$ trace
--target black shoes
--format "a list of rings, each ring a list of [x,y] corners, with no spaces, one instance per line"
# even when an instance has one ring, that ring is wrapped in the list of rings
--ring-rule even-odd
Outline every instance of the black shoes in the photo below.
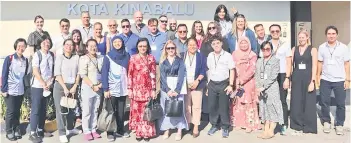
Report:
[[[22,137],[22,136],[21,132],[19,128],[18,128],[16,129],[15,130],[14,135],[16,139],[21,139]]]
[[[7,135],[6,133],[6,138],[11,141],[15,141],[18,139],[16,138],[14,133],[8,133]]]
[[[42,142],[42,138],[37,134],[39,133],[36,133],[29,135],[29,140],[33,142],[34,143],[41,143]]]

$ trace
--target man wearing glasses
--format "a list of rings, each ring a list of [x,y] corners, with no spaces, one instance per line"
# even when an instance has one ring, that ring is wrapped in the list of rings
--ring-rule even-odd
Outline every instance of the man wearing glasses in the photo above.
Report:
[[[177,28],[177,33],[179,37],[179,38],[173,40],[174,44],[175,43],[180,54],[185,53],[187,49],[187,31],[188,33],[187,26],[184,24],[179,24]]]
[[[273,47],[273,55],[280,60],[280,72],[278,75],[278,79],[280,95],[280,99],[282,103],[284,120],[284,124],[281,128],[281,133],[282,135],[286,135],[286,131],[288,126],[288,107],[286,99],[287,97],[288,89],[290,86],[290,76],[292,63],[292,53],[290,45],[290,43],[283,41],[280,39],[281,31],[281,26],[277,24],[272,24],[269,28],[272,39],[269,41],[272,43]]]
[[[120,38],[121,36],[124,42],[125,48],[125,50],[131,55],[133,55],[137,53],[137,49],[136,45],[139,38],[139,36],[135,34],[131,31],[131,27],[130,22],[128,19],[123,19],[121,22],[122,33],[120,34]]]
[[[71,38],[71,33],[69,32],[70,26],[70,21],[68,19],[64,18],[62,19],[61,19],[59,23],[61,34],[54,37],[53,38],[52,40],[53,44],[53,48],[52,48],[49,50],[57,55],[62,54],[63,54],[63,44],[64,40]]]
[[[110,40],[119,34],[119,31],[117,30],[118,26],[117,22],[116,21],[116,20],[111,19],[108,21],[108,25],[107,26],[109,30],[107,33],[106,31],[104,35],[106,35],[104,36],[110,38]],[[112,41],[109,42],[112,43]]]
[[[159,23],[160,23],[159,27],[159,31],[162,32],[166,33],[168,41],[169,40],[174,40],[175,38],[175,36],[173,32],[167,29],[168,21],[168,19],[166,15],[161,15],[159,18]]]

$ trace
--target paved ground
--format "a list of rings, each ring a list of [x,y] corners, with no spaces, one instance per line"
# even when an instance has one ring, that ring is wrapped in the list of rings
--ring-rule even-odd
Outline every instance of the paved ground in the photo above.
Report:
[[[262,131],[253,132],[249,134],[241,131],[234,130],[230,132],[230,137],[226,139],[221,137],[221,132],[217,132],[214,136],[209,136],[206,134],[210,126],[206,122],[202,122],[201,128],[203,128],[198,138],[194,139],[189,134],[185,134],[181,142],[189,143],[192,142],[200,142],[211,143],[215,142],[230,143],[236,142],[241,143],[297,143],[295,142],[302,143],[350,143],[350,129],[351,125],[350,112],[350,103],[349,92],[348,94],[346,111],[345,132],[345,136],[337,136],[333,130],[330,134],[326,134],[322,132],[322,126],[320,123],[318,117],[318,134],[305,134],[301,136],[295,136],[291,135],[292,130],[290,128],[288,131],[288,136],[282,136],[278,134],[273,138],[268,140],[257,139],[257,135]],[[166,140],[163,140],[161,136],[150,141],[152,143],[163,143],[167,141],[168,143],[177,142],[174,140],[175,134],[172,134],[170,138]],[[70,137],[70,143],[79,143],[84,142],[82,134]],[[136,142],[134,134],[131,134],[131,138],[123,139],[125,138],[118,138],[115,142],[133,143]],[[59,143],[58,137],[58,133],[54,131],[54,137],[44,139],[44,143]],[[4,124],[2,121],[1,126],[1,143],[16,143],[8,141],[5,137],[4,130]],[[98,143],[107,142],[106,135],[105,133],[102,133],[103,138],[92,141],[90,143]],[[30,143],[27,133],[22,139],[17,141],[19,143]],[[335,117],[335,105],[331,109],[332,118]],[[318,113],[321,112],[317,105]],[[26,129],[26,124],[22,126]]]

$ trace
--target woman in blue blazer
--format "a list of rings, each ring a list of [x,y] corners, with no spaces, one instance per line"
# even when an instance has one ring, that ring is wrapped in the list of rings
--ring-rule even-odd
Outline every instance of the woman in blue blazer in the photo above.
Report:
[[[199,133],[198,127],[200,124],[201,114],[202,100],[203,90],[206,85],[206,78],[205,80],[207,66],[206,65],[206,57],[201,54],[197,49],[197,44],[195,39],[190,38],[187,42],[187,52],[181,55],[184,61],[186,67],[187,85],[187,94],[189,94],[185,97],[186,113],[187,122],[188,121],[194,125],[193,134],[194,138],[198,137]]]
[[[251,50],[254,51],[258,56],[258,52],[256,39],[255,34],[252,30],[248,28],[248,24],[244,15],[242,14],[238,14],[233,23],[233,28],[232,32],[227,34],[225,37],[228,43],[230,52],[231,54],[234,50],[235,51],[238,39],[242,36],[246,36],[250,41],[251,45]]]

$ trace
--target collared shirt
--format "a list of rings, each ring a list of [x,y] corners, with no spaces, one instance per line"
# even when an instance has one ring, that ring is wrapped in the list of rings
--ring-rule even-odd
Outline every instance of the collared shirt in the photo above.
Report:
[[[182,41],[179,39],[174,39],[173,41],[176,45],[177,48],[180,53],[183,53],[187,51],[187,44],[186,40],[183,44]]]
[[[88,39],[90,39],[91,36],[92,38],[94,34],[93,33],[93,26],[91,23],[87,29],[83,27],[85,26],[81,25],[76,28],[81,32],[82,38],[81,36],[83,43],[86,43]]]
[[[286,73],[286,66],[287,68],[286,58],[291,57],[292,57],[292,51],[290,47],[290,44],[287,42],[285,42],[281,40],[279,40],[278,45],[278,46],[273,45],[272,40],[269,41],[272,43],[273,47],[273,52],[276,51],[275,53],[273,53],[275,57],[279,59],[280,63],[280,73]],[[276,50],[277,48],[277,51]]]
[[[162,51],[162,50],[164,46],[167,41],[167,35],[164,33],[159,31],[155,34],[157,35],[154,35],[149,32],[147,34],[140,36],[143,37],[147,38],[150,44],[151,48],[151,54],[155,57],[157,65],[159,62],[160,58]]]
[[[185,54],[188,55],[185,58],[185,64],[186,68],[187,78],[188,83],[190,83],[194,82],[196,67],[196,52],[192,57],[188,54],[190,53]]]
[[[235,63],[232,57],[233,56],[224,50],[223,49],[219,55],[217,55],[213,52],[210,53],[207,58],[207,65],[209,69],[209,79],[213,81],[221,81],[225,80],[229,78],[230,70],[235,68]]]
[[[78,68],[79,56],[77,55],[73,55],[70,57],[66,57],[66,56],[62,54],[60,55],[56,55],[55,65],[54,70],[54,75],[57,76],[62,76],[64,83],[70,84],[74,84],[75,82],[75,80],[78,74]]]
[[[52,82],[53,81],[49,81],[53,76],[53,71],[54,57],[52,57],[50,53],[45,53],[40,50],[36,52],[41,52],[42,58],[40,65],[39,64],[39,60],[38,53],[35,53],[33,57],[32,63],[32,67],[35,68],[39,68],[41,77],[42,77],[44,81],[51,84]],[[34,79],[32,87],[39,88],[43,88],[38,79],[34,77]]]
[[[121,36],[124,42],[126,52],[127,52],[131,55],[133,55],[137,53],[137,45],[136,45],[139,38],[139,36],[135,34],[131,31],[126,35],[122,33],[118,36]]]
[[[26,60],[27,60],[23,55],[20,59],[16,53],[12,55],[6,57],[4,63],[3,62],[2,81],[1,79],[2,84],[1,88],[1,92],[7,92],[8,94],[9,95],[14,96],[23,95],[24,93],[24,80],[23,80],[25,73],[26,67],[29,65],[26,65]],[[12,56],[12,59],[10,59],[10,56]]]
[[[61,32],[61,34],[55,37],[54,36],[52,40],[53,44],[53,47],[49,50],[56,54],[57,55],[63,54],[63,44],[64,40],[71,38],[72,38],[71,33],[68,33],[68,35],[62,34]]]
[[[350,52],[347,46],[344,44],[338,41],[336,41],[336,45],[334,47],[330,47],[330,45],[326,42],[320,45],[318,49],[318,60],[323,62],[321,79],[323,79],[332,82],[336,82],[345,81],[346,76],[344,64],[345,62],[350,61]],[[351,77],[347,78],[350,79],[350,78]]]
[[[140,32],[136,26],[135,22],[134,24],[131,25],[131,31],[138,36],[139,36],[143,35],[144,31],[146,34],[148,31],[147,26],[143,23],[142,22]]]
[[[81,77],[82,78],[88,77],[90,81],[94,84],[102,83],[101,82],[101,73],[103,61],[104,56],[100,55],[97,55],[97,58],[91,58],[87,55],[83,55],[85,56],[80,57],[79,64],[79,74]],[[86,84],[84,81],[81,83]]]

